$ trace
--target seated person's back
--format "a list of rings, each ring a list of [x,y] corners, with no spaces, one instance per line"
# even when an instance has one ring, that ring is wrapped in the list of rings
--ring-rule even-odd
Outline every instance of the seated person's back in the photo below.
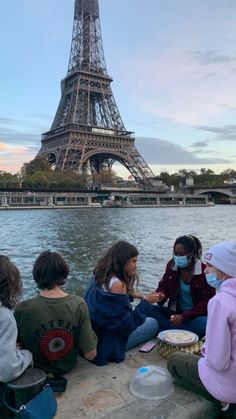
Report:
[[[41,291],[39,295],[31,299],[21,302],[16,308],[15,315],[18,327],[19,335],[19,342],[22,348],[30,349],[33,355],[34,361],[34,365],[43,369],[48,372],[59,373],[64,373],[68,372],[76,365],[78,352],[79,349],[88,360],[92,360],[96,355],[96,337],[92,330],[86,303],[81,297],[65,293],[61,287],[65,283],[69,270],[68,266],[64,259],[59,254],[46,251],[41,254],[36,261],[34,266],[33,273],[34,278],[38,286]]]
[[[21,291],[21,284],[20,273],[18,269],[10,260],[7,256],[0,255],[0,384],[2,382],[6,383],[19,377],[26,369],[30,365],[32,360],[32,356],[30,352],[26,350],[20,350],[16,348],[17,328],[13,313],[14,308]]]

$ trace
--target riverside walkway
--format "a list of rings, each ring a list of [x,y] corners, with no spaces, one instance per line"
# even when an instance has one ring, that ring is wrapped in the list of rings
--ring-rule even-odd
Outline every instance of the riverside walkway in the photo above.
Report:
[[[56,419],[97,419],[101,418],[106,419],[203,419],[211,419],[216,418],[216,410],[214,404],[180,387],[175,385],[175,393],[167,399],[163,400],[146,400],[133,396],[129,390],[129,384],[132,376],[135,372],[137,368],[149,365],[157,365],[162,367],[166,367],[166,361],[161,358],[155,347],[150,353],[142,353],[138,352],[138,348],[135,348],[127,352],[125,361],[119,364],[114,363],[101,367],[96,366],[79,357],[77,366],[72,372],[66,375],[68,382],[66,392],[57,396],[58,408]]]

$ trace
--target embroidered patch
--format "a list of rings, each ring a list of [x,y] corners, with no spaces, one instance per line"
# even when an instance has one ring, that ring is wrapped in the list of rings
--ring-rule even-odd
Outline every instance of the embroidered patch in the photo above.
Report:
[[[212,256],[212,253],[207,253],[204,257],[205,260],[211,260]]]
[[[58,328],[56,328],[48,331],[41,337],[40,342],[40,350],[44,356],[47,360],[52,361],[59,360],[63,358],[70,352],[73,347],[74,339],[72,334],[66,330]]]

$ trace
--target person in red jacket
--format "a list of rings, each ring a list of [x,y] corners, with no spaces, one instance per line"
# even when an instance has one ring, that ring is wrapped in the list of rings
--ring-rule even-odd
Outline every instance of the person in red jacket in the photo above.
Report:
[[[196,237],[192,235],[183,235],[175,240],[173,251],[173,257],[167,264],[165,273],[155,292],[158,305],[152,306],[148,315],[153,317],[158,321],[159,327],[158,332],[169,329],[182,329],[194,332],[201,338],[205,335],[207,316],[207,306],[208,302],[215,294],[215,289],[208,285],[204,272],[206,265],[201,262],[202,248],[200,240]]]

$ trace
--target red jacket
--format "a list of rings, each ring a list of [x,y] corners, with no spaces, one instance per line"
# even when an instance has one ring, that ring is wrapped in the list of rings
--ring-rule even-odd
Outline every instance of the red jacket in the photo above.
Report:
[[[185,311],[181,313],[185,320],[189,320],[195,317],[200,316],[207,316],[207,306],[208,302],[215,294],[215,290],[213,287],[209,286],[206,280],[204,272],[206,265],[198,260],[195,265],[195,271],[192,280],[190,284],[190,289],[193,302],[194,306],[189,310]],[[164,300],[161,303],[161,305],[165,303],[168,299],[168,306],[171,310],[172,307],[177,301],[179,287],[180,275],[180,269],[176,269],[173,260],[172,260],[167,263],[166,270],[161,281],[160,282],[156,291],[164,294],[165,296]]]

